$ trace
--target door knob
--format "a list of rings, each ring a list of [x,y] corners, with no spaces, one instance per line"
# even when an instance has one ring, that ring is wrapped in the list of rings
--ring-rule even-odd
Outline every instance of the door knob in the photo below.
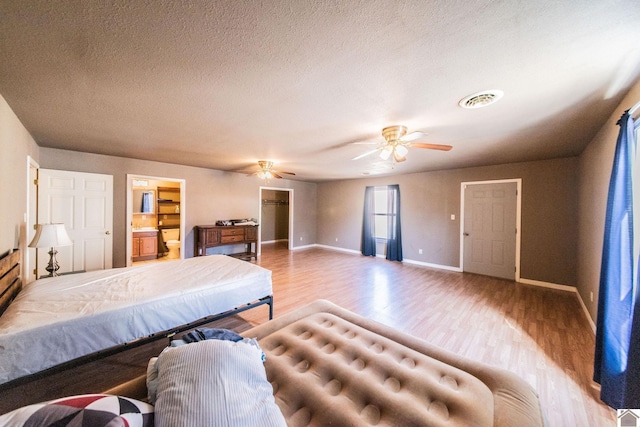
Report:
[[[109,230],[108,229],[105,233],[106,235],[110,235],[111,234]]]
[[[463,235],[465,236],[469,236],[469,233],[464,232]]]

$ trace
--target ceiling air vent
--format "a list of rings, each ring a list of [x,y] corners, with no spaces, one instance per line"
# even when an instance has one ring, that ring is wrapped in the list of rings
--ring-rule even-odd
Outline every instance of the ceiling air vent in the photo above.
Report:
[[[484,107],[496,102],[504,95],[504,92],[500,90],[488,90],[472,94],[460,100],[458,104],[463,108],[472,109]]]

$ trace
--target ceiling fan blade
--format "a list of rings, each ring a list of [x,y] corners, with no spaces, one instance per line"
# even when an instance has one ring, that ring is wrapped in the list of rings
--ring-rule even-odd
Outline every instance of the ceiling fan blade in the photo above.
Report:
[[[404,142],[413,141],[417,139],[421,138],[427,135],[426,133],[418,131],[416,131],[405,135],[400,138],[400,140]]]
[[[351,144],[358,145],[376,145],[380,144],[380,141],[360,141],[358,142],[354,142]]]
[[[422,143],[412,143],[410,147],[429,149],[439,150],[444,151],[448,151],[452,149],[453,147],[449,145],[434,144]]]
[[[257,174],[259,172],[248,170],[233,170],[229,172],[246,174],[248,176],[252,176]]]
[[[292,172],[282,171],[277,171],[277,173],[282,174],[292,175],[296,175],[296,174]]]
[[[363,158],[376,152],[380,151],[380,148],[376,148],[378,149],[371,150],[353,158],[352,160],[357,160]]]
[[[278,179],[282,179],[283,177],[274,171],[272,169],[270,172],[272,176]]]

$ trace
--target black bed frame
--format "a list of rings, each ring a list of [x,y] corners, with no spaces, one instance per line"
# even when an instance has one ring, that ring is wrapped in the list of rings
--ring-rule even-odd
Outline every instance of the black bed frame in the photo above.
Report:
[[[73,370],[85,366],[89,366],[94,362],[99,362],[123,352],[164,339],[172,340],[175,335],[240,313],[267,304],[269,308],[269,320],[273,319],[273,295],[268,295],[259,299],[224,312],[207,316],[200,319],[105,349],[56,365],[50,368],[9,381],[0,385],[0,414],[4,413],[24,404],[39,402],[57,396],[47,396],[43,398],[39,394],[44,390],[49,390],[55,386],[56,381],[67,372],[73,375]],[[15,250],[0,257],[0,277],[4,290],[0,289],[0,315],[19,291],[21,287],[19,276],[19,251]]]
[[[207,316],[192,322],[188,323],[143,337],[80,357],[74,359],[54,366],[50,368],[0,384],[0,392],[31,381],[45,377],[51,374],[71,369],[83,364],[94,361],[165,338],[171,341],[176,334],[196,328],[205,324],[226,318],[265,304],[269,304],[269,320],[273,319],[273,296],[269,295],[253,302],[240,306],[222,313]]]

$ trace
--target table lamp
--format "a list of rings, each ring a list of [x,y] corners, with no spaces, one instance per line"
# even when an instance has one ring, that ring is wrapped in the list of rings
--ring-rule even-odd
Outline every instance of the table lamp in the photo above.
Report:
[[[55,224],[38,224],[34,238],[28,246],[32,248],[43,248],[50,247],[49,253],[50,259],[46,269],[49,273],[49,277],[58,276],[57,271],[59,269],[59,265],[56,259],[57,252],[54,247],[67,246],[72,245],[73,243],[67,233],[65,226],[61,223]]]

